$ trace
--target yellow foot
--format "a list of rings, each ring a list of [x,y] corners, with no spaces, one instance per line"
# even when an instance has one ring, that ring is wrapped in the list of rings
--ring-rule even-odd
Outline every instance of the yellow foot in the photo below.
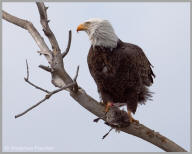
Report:
[[[107,102],[106,106],[105,107],[105,114],[109,111],[110,107],[114,104],[110,102]]]
[[[139,122],[140,121],[133,119],[135,118],[130,117],[130,123],[133,123],[134,122],[138,124]]]
[[[131,114],[131,111],[128,111],[128,115],[130,120],[130,123],[133,123],[134,122],[138,124],[139,122],[139,121],[134,119]]]

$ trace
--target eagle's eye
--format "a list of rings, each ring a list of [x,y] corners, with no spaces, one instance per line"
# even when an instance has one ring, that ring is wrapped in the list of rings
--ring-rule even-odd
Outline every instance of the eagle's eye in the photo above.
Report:
[[[86,24],[84,25],[88,26],[92,23],[88,21],[84,23]]]

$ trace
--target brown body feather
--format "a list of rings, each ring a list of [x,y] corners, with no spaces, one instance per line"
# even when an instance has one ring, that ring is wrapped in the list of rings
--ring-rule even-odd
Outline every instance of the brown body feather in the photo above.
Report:
[[[112,49],[108,48],[104,48],[99,46],[94,46],[96,47],[91,46],[87,59],[90,72],[96,83],[98,88],[98,92],[99,92],[104,103],[110,101],[114,103],[126,103],[129,110],[135,113],[137,108],[138,103],[145,103],[145,101],[151,97],[151,93],[149,92],[148,88],[153,82],[153,78],[155,76],[150,66],[152,66],[142,50],[142,49],[135,45],[123,42],[119,39],[117,47]]]

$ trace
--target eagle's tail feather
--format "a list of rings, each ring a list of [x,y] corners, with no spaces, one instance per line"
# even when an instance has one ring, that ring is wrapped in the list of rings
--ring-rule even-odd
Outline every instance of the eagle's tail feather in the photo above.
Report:
[[[138,100],[139,104],[146,104],[144,103],[148,100],[152,100],[152,96],[153,92],[150,92],[148,88],[145,86],[143,86],[141,92],[139,93]]]

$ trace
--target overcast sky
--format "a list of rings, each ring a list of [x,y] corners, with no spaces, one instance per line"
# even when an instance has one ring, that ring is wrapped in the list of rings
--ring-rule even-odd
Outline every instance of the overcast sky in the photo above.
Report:
[[[189,15],[190,11],[189,3],[134,3],[130,2],[124,3],[69,3],[45,3],[49,6],[48,13],[50,21],[50,26],[55,34],[60,46],[63,51],[66,47],[68,35],[68,30],[71,29],[73,34],[71,49],[64,62],[66,69],[71,76],[75,75],[77,65],[81,65],[78,80],[79,85],[85,89],[87,93],[97,100],[99,100],[96,85],[90,75],[87,64],[87,56],[90,44],[87,34],[83,32],[76,34],[76,26],[89,18],[97,17],[110,20],[116,32],[120,39],[126,42],[137,44],[143,49],[150,61],[154,66],[154,72],[156,76],[153,86],[149,89],[154,92],[153,101],[149,101],[144,105],[139,106],[134,117],[143,124],[167,137],[189,151],[190,143],[190,80],[190,19]],[[51,82],[51,77],[49,73],[45,72],[38,68],[39,64],[47,65],[45,58],[36,53],[39,49],[28,32],[3,20],[3,151],[10,151],[87,151],[97,152],[104,151],[139,152],[141,151],[150,152],[154,151],[159,152],[163,150],[143,140],[122,132],[117,133],[113,130],[106,139],[102,140],[102,137],[110,128],[101,121],[97,123],[92,122],[95,116],[82,107],[70,97],[68,92],[62,91],[22,117],[14,120],[14,115],[18,114],[37,102],[44,97],[44,93],[35,89],[22,80],[26,75],[26,69],[25,60],[28,60],[30,72],[30,80],[34,83],[49,90],[55,89]],[[35,3],[12,3],[3,3],[3,9],[8,12],[18,17],[25,19],[30,20],[40,32],[43,35],[39,21],[38,11]],[[45,41],[49,43],[46,37],[44,37]]]

